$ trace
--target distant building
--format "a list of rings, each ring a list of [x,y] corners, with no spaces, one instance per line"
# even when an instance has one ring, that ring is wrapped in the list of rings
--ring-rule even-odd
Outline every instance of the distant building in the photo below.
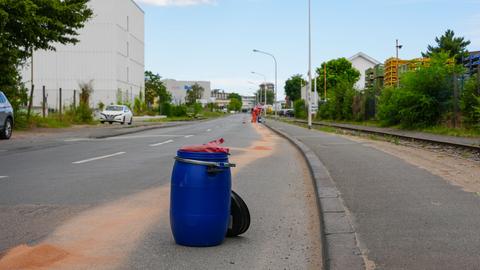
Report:
[[[467,73],[470,75],[472,75],[480,72],[479,70],[480,64],[480,51],[476,51],[474,52],[470,52],[468,56],[463,59],[463,62],[466,69],[467,67]]]
[[[219,89],[215,89],[211,91],[210,100],[210,102],[214,103],[221,109],[227,108],[230,102],[229,95],[230,97],[230,93],[225,92],[224,90]]]
[[[229,98],[230,93],[225,92],[224,90],[219,89],[215,89],[211,91],[211,98],[213,98],[221,100],[228,100]]]
[[[79,30],[79,43],[75,45],[55,45],[57,51],[35,51],[33,55],[33,79],[31,73],[31,68],[29,64],[21,73],[27,88],[33,80],[35,87],[33,106],[40,106],[42,102],[42,86],[46,87],[47,107],[54,109],[59,109],[59,88],[62,88],[62,106],[67,106],[73,103],[75,92],[78,105],[79,84],[91,82],[93,89],[90,102],[92,107],[101,102],[105,104],[116,103],[118,98],[130,103],[144,88],[144,11],[132,0],[91,0],[88,5],[93,10],[94,14],[91,20],[87,22],[84,28]]]
[[[186,103],[186,98],[188,91],[190,91],[193,85],[197,84],[201,86],[204,90],[202,97],[198,102],[205,104],[209,103],[211,98],[211,83],[208,81],[179,81],[171,79],[167,79],[162,81],[164,84],[167,90],[172,96],[172,103],[177,105]]]
[[[260,89],[263,91],[265,88],[269,90],[270,91],[274,91],[275,89],[275,85],[272,83],[263,83],[259,85]]]
[[[242,96],[242,110],[245,111],[250,111],[251,109],[255,107],[256,100],[256,96]]]
[[[353,56],[348,59],[352,64],[352,66],[360,72],[360,77],[359,81],[355,84],[355,87],[360,90],[364,89],[365,85],[365,80],[366,76],[365,71],[370,68],[372,68],[381,63],[364,53],[360,52]]]

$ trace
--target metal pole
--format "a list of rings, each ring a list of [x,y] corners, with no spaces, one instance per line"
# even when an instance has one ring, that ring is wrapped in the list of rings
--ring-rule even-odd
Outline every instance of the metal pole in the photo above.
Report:
[[[45,93],[46,95],[45,90],[46,92],[45,87],[44,85],[42,88],[42,115],[44,119],[46,115],[45,108],[46,110],[46,100]]]
[[[76,110],[76,90],[74,90],[73,93],[73,109]]]
[[[33,100],[34,86],[32,83],[31,87],[31,91],[30,94],[28,107],[27,114],[27,120],[31,119],[30,118],[32,106]]]
[[[62,115],[62,88],[59,88],[59,112],[61,118]]]
[[[311,103],[311,87],[312,83],[311,64],[311,0],[308,0],[308,28],[309,34],[308,32],[309,46],[309,65],[308,70],[309,82],[307,90],[308,110],[308,128],[311,129],[312,127]]]
[[[275,117],[276,119],[278,115],[277,112],[276,104],[277,100],[278,79],[278,66],[276,58],[273,54],[255,49],[254,48],[253,52],[260,53],[270,56],[273,58],[275,66],[275,76],[274,95],[274,105]]]

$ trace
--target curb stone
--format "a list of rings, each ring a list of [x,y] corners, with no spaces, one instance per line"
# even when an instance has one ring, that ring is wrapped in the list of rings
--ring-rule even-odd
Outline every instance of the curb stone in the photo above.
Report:
[[[280,130],[265,123],[265,126],[289,141],[301,152],[307,162],[314,184],[317,206],[319,211],[322,252],[322,262],[324,270],[337,269],[342,270],[365,269],[365,264],[361,255],[362,254],[357,244],[356,234],[349,216],[349,213],[342,200],[339,192],[327,169],[312,150],[301,141]]]

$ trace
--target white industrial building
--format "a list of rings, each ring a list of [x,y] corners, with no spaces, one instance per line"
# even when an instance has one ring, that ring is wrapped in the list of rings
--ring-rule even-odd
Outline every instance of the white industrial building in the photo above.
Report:
[[[67,106],[72,104],[74,92],[78,103],[79,84],[91,82],[94,90],[90,100],[90,105],[94,107],[100,102],[107,104],[115,103],[120,99],[125,102],[132,101],[144,88],[144,11],[132,0],[92,0],[88,3],[94,13],[92,19],[86,23],[85,27],[79,30],[78,38],[80,42],[75,45],[56,45],[56,51],[35,51],[33,57],[33,82],[35,86],[34,99],[34,106],[41,106],[42,98],[42,87],[45,86],[46,90],[48,107],[58,109],[59,99],[59,88],[62,88],[62,105]],[[23,71],[23,78],[26,87],[30,87],[32,81],[31,64],[28,64]]]
[[[365,87],[366,70],[374,67],[378,64],[380,64],[381,63],[364,53],[360,52],[355,55],[351,57],[348,59],[352,64],[353,67],[359,71],[361,75],[360,78],[355,85],[356,89],[363,90]]]
[[[167,90],[172,96],[172,103],[177,105],[186,103],[186,97],[188,92],[193,85],[197,84],[203,88],[204,90],[202,97],[198,102],[205,104],[211,102],[211,82],[207,81],[179,81],[171,79],[167,79],[162,81],[164,84]]]

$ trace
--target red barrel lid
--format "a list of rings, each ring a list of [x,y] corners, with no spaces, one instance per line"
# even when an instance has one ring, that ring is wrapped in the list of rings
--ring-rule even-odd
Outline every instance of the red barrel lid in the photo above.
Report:
[[[229,148],[219,146],[224,143],[224,140],[225,139],[221,138],[210,142],[206,144],[185,146],[180,149],[180,151],[186,152],[190,152],[215,153],[222,153],[229,154]]]

